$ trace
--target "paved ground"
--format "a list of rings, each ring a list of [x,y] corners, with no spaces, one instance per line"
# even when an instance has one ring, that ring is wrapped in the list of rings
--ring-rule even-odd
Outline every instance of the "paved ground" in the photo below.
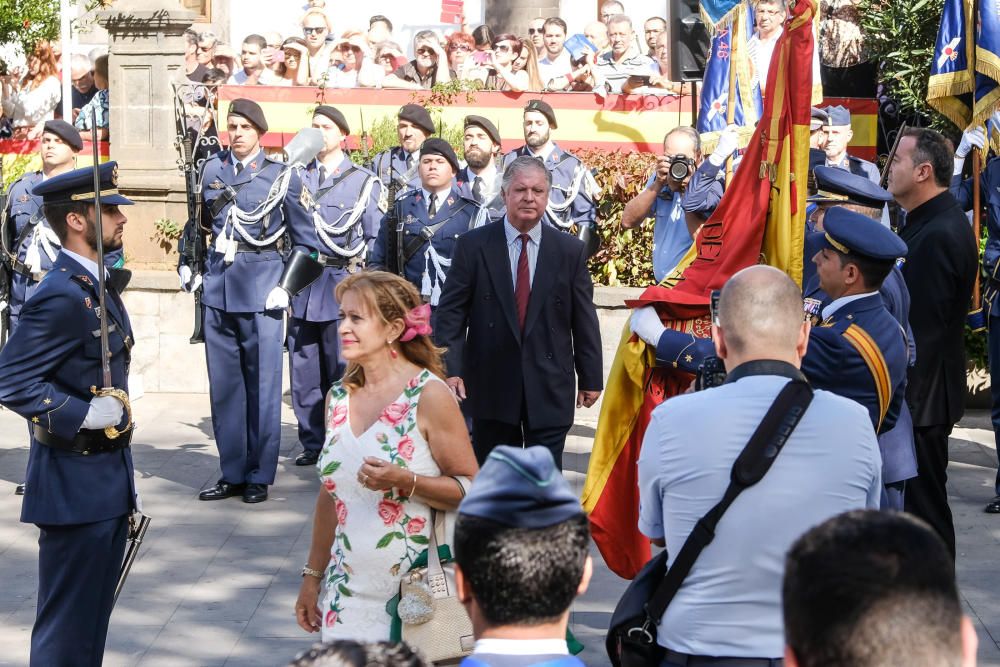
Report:
[[[153,521],[141,554],[112,618],[105,665],[280,667],[311,641],[296,625],[292,612],[309,538],[308,520],[317,489],[313,470],[294,467],[286,457],[296,453],[292,411],[285,405],[282,456],[277,484],[272,488],[270,501],[253,507],[234,499],[209,504],[197,501],[196,491],[217,479],[217,456],[212,442],[207,395],[156,394],[143,397],[135,406],[140,429],[134,446],[138,488]],[[996,576],[994,549],[1000,548],[1000,518],[983,514],[980,507],[991,494],[996,461],[987,414],[970,414],[952,438],[951,499],[959,531],[958,576],[967,608],[976,623],[980,641],[980,664],[1000,667],[1000,581]],[[0,665],[26,665],[35,604],[37,547],[35,527],[18,523],[20,501],[12,494],[26,463],[23,422],[8,412],[0,412],[0,583]],[[574,632],[588,647],[583,657],[589,665],[605,665],[602,635],[624,583],[600,564],[589,593],[575,604],[571,621]],[[582,411],[570,439],[566,462],[573,487],[580,491],[597,412]]]

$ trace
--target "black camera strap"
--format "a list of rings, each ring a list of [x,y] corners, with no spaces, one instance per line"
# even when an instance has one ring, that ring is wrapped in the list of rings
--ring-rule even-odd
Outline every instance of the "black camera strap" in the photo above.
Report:
[[[813,390],[804,379],[795,379],[787,383],[779,393],[732,467],[731,479],[722,499],[697,522],[659,585],[645,607],[648,623],[655,626],[661,618],[703,549],[713,541],[718,522],[742,491],[759,482],[770,468],[807,409],[813,397]]]

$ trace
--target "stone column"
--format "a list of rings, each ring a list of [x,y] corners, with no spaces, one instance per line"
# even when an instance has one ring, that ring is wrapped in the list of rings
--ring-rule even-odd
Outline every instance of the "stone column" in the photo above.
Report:
[[[182,225],[186,219],[184,181],[177,167],[178,154],[174,145],[176,134],[171,81],[184,76],[183,68],[185,44],[182,33],[191,26],[196,16],[194,12],[182,8],[178,0],[119,0],[113,9],[99,13],[99,22],[108,31],[110,48],[109,71],[111,157],[119,163],[120,189],[138,204],[128,210],[129,223],[126,229],[126,256],[132,268],[167,268],[175,263],[155,237],[155,221],[166,217]]]

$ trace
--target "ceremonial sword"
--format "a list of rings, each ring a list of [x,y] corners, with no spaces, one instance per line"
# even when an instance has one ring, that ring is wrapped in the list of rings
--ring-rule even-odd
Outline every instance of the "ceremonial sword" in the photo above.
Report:
[[[93,160],[94,195],[98,285],[98,298],[100,311],[99,328],[101,355],[102,387],[91,386],[91,392],[96,396],[112,396],[122,402],[128,418],[125,427],[119,431],[116,425],[105,427],[104,432],[109,439],[116,439],[126,432],[134,428],[131,408],[128,394],[123,390],[113,386],[110,363],[111,358],[109,338],[109,330],[106,303],[106,287],[104,255],[104,242],[101,195],[100,161],[97,134],[96,108],[92,110],[91,121]],[[116,603],[150,522],[150,517],[137,512],[130,515],[126,549],[114,595],[113,605]]]

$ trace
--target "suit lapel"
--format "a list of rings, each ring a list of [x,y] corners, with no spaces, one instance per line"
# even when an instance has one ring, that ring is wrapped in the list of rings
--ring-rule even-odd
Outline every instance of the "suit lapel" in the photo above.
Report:
[[[482,248],[487,269],[490,274],[495,293],[500,303],[515,339],[520,341],[521,334],[517,316],[513,290],[513,278],[511,274],[509,255],[506,241],[505,226],[504,222],[499,222],[490,226],[491,234]]]
[[[555,277],[561,269],[562,259],[556,246],[558,239],[554,235],[563,233],[541,222],[542,233],[531,290],[525,324],[524,333],[525,337],[529,334],[534,323],[537,319],[553,283]]]

